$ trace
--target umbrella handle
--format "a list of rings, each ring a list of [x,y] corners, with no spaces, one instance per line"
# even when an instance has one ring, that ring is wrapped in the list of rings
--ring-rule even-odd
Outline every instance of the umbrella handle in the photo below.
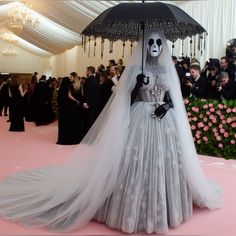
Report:
[[[143,73],[143,66],[144,62],[143,61],[144,61],[143,57],[144,53],[144,35],[145,25],[143,21],[141,21],[141,26],[142,34],[142,75]]]

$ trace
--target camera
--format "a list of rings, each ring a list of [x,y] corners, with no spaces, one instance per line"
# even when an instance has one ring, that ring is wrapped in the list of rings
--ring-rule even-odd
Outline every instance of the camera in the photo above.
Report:
[[[216,87],[219,88],[222,86],[221,79],[220,80],[220,75],[217,75],[216,78]]]
[[[185,83],[190,82],[190,83],[194,83],[194,80],[190,73],[191,72],[186,72],[185,74],[185,78],[184,79]]]

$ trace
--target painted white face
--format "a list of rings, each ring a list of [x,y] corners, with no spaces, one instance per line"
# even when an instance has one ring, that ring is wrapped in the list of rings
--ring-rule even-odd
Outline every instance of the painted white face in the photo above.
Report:
[[[161,38],[158,33],[154,33],[152,34],[151,34],[148,40],[148,46],[147,50],[148,52],[151,57],[155,57],[159,56],[162,50],[162,42]]]

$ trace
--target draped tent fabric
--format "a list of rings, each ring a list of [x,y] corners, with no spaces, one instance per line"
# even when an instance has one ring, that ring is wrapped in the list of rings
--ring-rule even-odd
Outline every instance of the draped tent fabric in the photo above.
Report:
[[[137,1],[131,1],[90,0],[72,0],[68,1],[62,0],[30,0],[33,10],[40,18],[40,23],[38,27],[34,29],[27,27],[20,33],[16,33],[22,40],[16,44],[19,46],[26,49],[23,45],[24,39],[27,43],[27,50],[40,56],[49,57],[60,54],[73,47],[81,44],[81,38],[80,33],[95,17],[108,8],[123,2],[141,2],[141,0]],[[178,6],[185,11],[201,24],[206,29],[208,34],[202,56],[198,49],[195,56],[200,60],[202,64],[211,57],[218,58],[225,55],[225,47],[228,40],[236,37],[236,29],[234,23],[236,20],[235,8],[236,10],[236,0],[230,0],[224,1],[220,0],[189,0],[185,1],[161,1],[166,3],[170,3]],[[7,14],[15,2],[11,0],[0,0],[0,36],[5,32],[11,31],[7,24]],[[185,55],[190,56],[190,38],[184,41],[184,50],[182,50],[182,43],[180,39],[175,43],[174,54],[177,56]],[[97,53],[97,57],[100,58]]]
[[[12,32],[22,39],[43,50],[47,51],[43,56],[50,56],[54,54],[58,54],[77,45],[81,44],[81,38],[80,34],[83,28],[99,14],[107,8],[113,6],[118,3],[103,1],[105,2],[89,1],[90,2],[82,1],[46,1],[38,0],[36,1],[30,1],[33,10],[32,11],[33,15],[37,17],[39,22],[38,26],[34,28],[27,26],[25,26],[22,32]],[[11,9],[15,6],[16,2],[12,1],[0,1],[0,31],[1,33],[12,31],[8,24],[8,20],[7,15],[10,9]],[[42,55],[32,47],[31,52]],[[20,42],[18,45],[21,46]]]

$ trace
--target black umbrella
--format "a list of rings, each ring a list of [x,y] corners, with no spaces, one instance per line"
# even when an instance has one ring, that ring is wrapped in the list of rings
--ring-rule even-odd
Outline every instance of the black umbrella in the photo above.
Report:
[[[163,2],[146,3],[141,3],[122,3],[108,9],[103,12],[97,17],[83,30],[82,34],[86,36],[100,37],[112,41],[120,40],[124,41],[128,40],[132,41],[136,41],[143,36],[145,29],[151,29],[160,31],[164,33],[165,37],[173,42],[177,40],[178,38],[183,39],[187,37],[202,33],[207,31],[203,27],[184,11],[175,5],[162,3]],[[142,63],[142,72],[143,70],[143,61]]]
[[[143,28],[157,30],[163,32],[165,36],[168,40],[174,41],[179,38],[183,39],[189,36],[200,34],[206,31],[203,27],[184,11],[177,6],[160,2],[156,2],[152,3],[122,3],[108,9],[103,12],[97,17],[83,30],[82,34],[88,36],[101,37],[112,41],[121,40],[125,41],[127,40],[136,41],[142,36]]]

